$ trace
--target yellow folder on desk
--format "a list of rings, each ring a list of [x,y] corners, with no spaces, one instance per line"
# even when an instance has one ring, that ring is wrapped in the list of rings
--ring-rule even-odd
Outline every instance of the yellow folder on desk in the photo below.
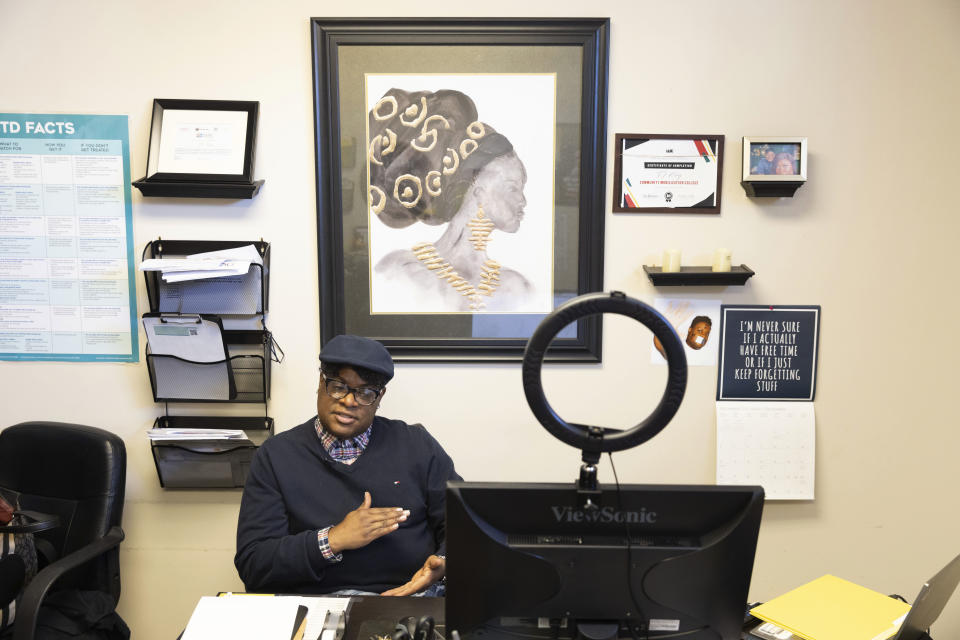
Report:
[[[808,640],[886,640],[896,634],[911,605],[834,576],[826,575],[752,609],[751,614],[760,619],[772,623]]]

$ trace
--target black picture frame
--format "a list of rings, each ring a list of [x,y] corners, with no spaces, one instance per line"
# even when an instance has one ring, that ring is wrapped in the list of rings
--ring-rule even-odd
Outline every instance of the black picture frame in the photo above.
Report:
[[[724,135],[686,134],[624,134],[618,133],[615,137],[614,168],[614,190],[612,211],[618,213],[719,214],[721,209],[721,199],[723,160]],[[648,198],[642,196],[636,197],[636,202],[631,203],[629,199],[624,199],[624,168],[623,151],[625,146],[637,145],[647,141],[669,141],[692,142],[698,146],[703,145],[714,158],[717,166],[715,187],[713,193],[705,200],[689,206],[666,206],[658,200],[656,204],[647,204]],[[654,186],[654,190],[665,188],[669,190],[664,195],[668,197],[670,187],[660,187]]]
[[[151,123],[151,131],[148,149],[146,176],[139,182],[154,183],[216,183],[220,182],[237,183],[253,183],[256,139],[259,111],[259,101],[167,99],[154,99]],[[243,167],[240,173],[206,173],[162,172],[158,170],[161,137],[165,115],[170,111],[247,112],[243,146]]]
[[[806,401],[811,402],[815,400],[819,352],[821,305],[731,305],[720,305],[720,337],[716,400],[721,401]]]
[[[604,201],[609,34],[609,18],[518,19],[462,18],[382,19],[311,18],[314,88],[321,343],[339,334],[357,333],[381,340],[398,362],[520,361],[529,337],[546,313],[371,313],[371,257],[367,241],[372,214],[368,205],[366,73],[481,74],[556,73],[554,152],[549,174],[553,177],[552,307],[570,298],[603,289]],[[558,335],[544,359],[556,362],[600,362],[603,324],[600,315],[578,319],[576,326]],[[560,100],[574,94],[577,100]]]

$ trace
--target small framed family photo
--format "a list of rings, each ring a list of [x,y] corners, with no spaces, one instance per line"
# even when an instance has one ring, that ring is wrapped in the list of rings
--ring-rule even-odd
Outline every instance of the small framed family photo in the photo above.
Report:
[[[746,182],[805,182],[807,177],[807,137],[743,137],[742,180]]]

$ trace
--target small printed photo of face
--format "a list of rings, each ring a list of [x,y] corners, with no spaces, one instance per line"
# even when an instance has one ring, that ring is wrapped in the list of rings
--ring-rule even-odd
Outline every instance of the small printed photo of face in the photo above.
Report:
[[[716,366],[718,358],[717,339],[711,336],[714,327],[719,321],[720,305],[722,301],[676,298],[655,298],[653,306],[674,328],[680,341],[683,345],[688,366]],[[666,365],[666,353],[660,340],[654,336],[651,352],[651,364]]]

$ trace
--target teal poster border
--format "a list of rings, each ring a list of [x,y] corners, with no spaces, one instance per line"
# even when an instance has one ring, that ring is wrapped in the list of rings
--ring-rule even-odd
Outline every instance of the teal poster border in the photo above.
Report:
[[[12,139],[46,142],[61,140],[120,141],[122,159],[126,265],[128,292],[130,351],[122,353],[43,353],[0,352],[0,360],[28,361],[107,362],[139,362],[139,347],[133,242],[130,151],[128,115],[49,114],[35,113],[0,113],[0,141]]]

